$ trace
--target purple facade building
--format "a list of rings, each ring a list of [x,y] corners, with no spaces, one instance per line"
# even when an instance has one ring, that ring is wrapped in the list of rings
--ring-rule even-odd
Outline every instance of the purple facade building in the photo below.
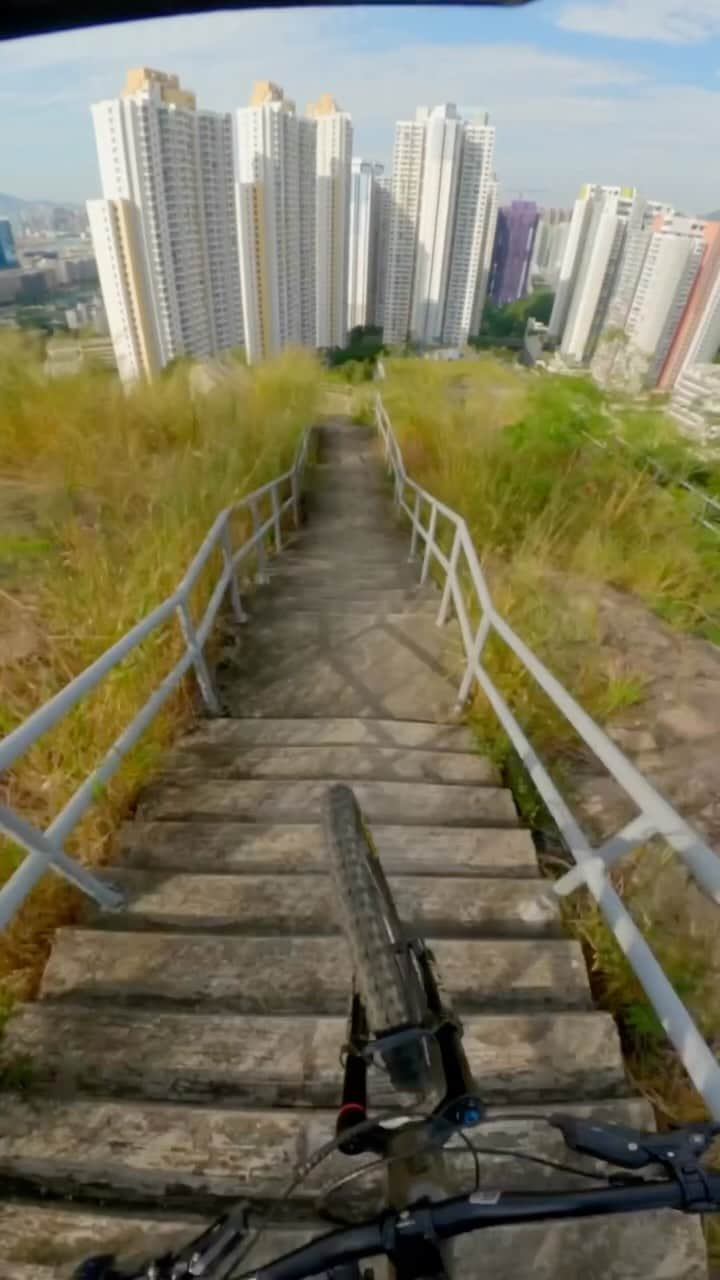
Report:
[[[499,210],[490,279],[489,292],[492,302],[499,305],[514,301],[526,295],[528,274],[539,213],[536,202],[517,200]]]

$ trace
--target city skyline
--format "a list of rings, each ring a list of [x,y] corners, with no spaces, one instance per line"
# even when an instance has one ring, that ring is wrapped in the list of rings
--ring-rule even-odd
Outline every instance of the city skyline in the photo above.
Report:
[[[263,73],[291,86],[299,101],[309,101],[323,84],[338,92],[355,125],[355,152],[389,166],[395,120],[408,117],[418,102],[454,101],[463,115],[488,109],[504,141],[500,203],[524,197],[546,206],[569,204],[589,171],[603,181],[637,185],[641,190],[657,192],[684,213],[702,215],[720,206],[716,140],[712,124],[720,107],[720,6],[717,21],[695,0],[679,5],[666,0],[633,4],[633,19],[622,38],[616,21],[622,0],[543,0],[526,10],[337,10],[329,22],[327,11],[220,14],[163,20],[14,42],[0,49],[2,96],[14,119],[13,136],[4,138],[2,187],[25,198],[81,201],[99,194],[84,104],[112,95],[127,65],[172,65],[211,110],[232,111],[246,101],[251,83]]]

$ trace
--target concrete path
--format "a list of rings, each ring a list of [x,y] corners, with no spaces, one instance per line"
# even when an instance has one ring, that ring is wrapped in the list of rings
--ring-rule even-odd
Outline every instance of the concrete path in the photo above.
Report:
[[[418,588],[367,430],[339,424],[321,430],[319,463],[305,530],[251,602],[252,621],[225,633],[218,677],[228,717],[202,724],[176,748],[122,835],[119,865],[107,873],[128,891],[127,909],[59,932],[37,1002],[15,1013],[5,1052],[31,1060],[28,1092],[4,1096],[0,1124],[0,1275],[3,1280],[60,1280],[87,1252],[161,1248],[240,1196],[271,1212],[255,1260],[292,1247],[322,1228],[314,1204],[321,1186],[357,1165],[336,1154],[286,1201],[281,1194],[296,1163],[332,1134],[351,974],[324,872],[319,806],[329,779],[352,782],[373,831],[403,914],[431,937],[442,976],[465,1020],[467,1051],[481,1091],[498,1110],[477,1141],[553,1157],[565,1154],[541,1116],[559,1105],[624,1122],[649,1125],[650,1111],[627,1087],[614,1023],[592,1006],[582,952],[562,932],[553,901],[539,876],[532,841],[492,765],[475,754],[468,730],[451,723],[453,649],[436,625],[437,592]],[[489,1232],[458,1242],[458,1276],[546,1280],[705,1280],[704,1250],[697,1226],[669,1214]],[[580,1184],[579,1179],[505,1157],[482,1160],[483,1186],[528,1187]],[[375,1175],[347,1190],[355,1209],[373,1209],[383,1192]],[[471,1184],[472,1166],[460,1143],[451,1154],[458,1191]],[[378,1103],[390,1101],[383,1077],[373,1083]],[[517,1102],[538,1119],[512,1118]]]

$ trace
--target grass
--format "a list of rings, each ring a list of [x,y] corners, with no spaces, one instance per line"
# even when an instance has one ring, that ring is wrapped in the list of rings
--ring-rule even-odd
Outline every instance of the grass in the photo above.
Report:
[[[699,460],[657,407],[608,398],[587,380],[530,373],[486,357],[445,365],[427,361],[387,360],[382,395],[401,444],[409,474],[465,517],[499,610],[595,720],[603,724],[644,700],[645,678],[632,654],[632,635],[621,653],[604,645],[598,606],[610,587],[639,599],[676,629],[720,640],[719,539],[696,521],[697,502],[677,487],[658,485],[654,469],[658,465],[701,484],[710,493],[720,490],[720,470],[708,460]],[[622,862],[617,878],[625,898],[664,967],[708,1036],[718,1037],[720,1009],[712,974],[718,960],[690,908],[684,872],[652,847]],[[570,901],[568,922],[585,945],[597,994],[617,1018],[633,1073],[667,1120],[697,1115],[699,1105],[626,961],[589,896],[576,893]],[[584,757],[577,737],[502,642],[493,638],[485,651],[487,665],[534,745],[542,752],[561,790],[567,793]],[[481,694],[469,711],[481,748],[501,763],[530,824],[546,834],[550,819],[526,776],[509,752],[507,739]],[[628,442],[627,450],[616,442],[617,434]]]
[[[694,504],[678,490],[660,487],[647,466],[634,465],[613,442],[618,426],[637,439],[642,426],[648,433],[660,417],[656,411],[611,409],[605,396],[590,381],[530,374],[487,358],[447,365],[426,361],[387,361],[383,397],[405,452],[409,472],[465,516],[492,578],[495,563],[503,564],[497,585],[505,590],[518,581],[517,599],[510,599],[510,612],[516,611],[527,588],[527,577],[559,571],[581,582],[607,584],[634,594],[678,628],[720,635],[720,583],[716,572],[719,538],[693,520]],[[608,447],[599,450],[583,433],[588,433]]]
[[[202,397],[191,395],[188,368],[181,365],[156,382],[127,392],[108,374],[88,372],[48,382],[44,377],[38,349],[31,341],[8,333],[0,344],[0,485],[12,498],[0,517],[0,584],[4,617],[0,629],[0,733],[8,732],[94,659],[175,588],[218,510],[289,466],[302,429],[312,421],[320,398],[321,371],[313,356],[297,351],[250,370],[237,365],[221,385]],[[0,798],[42,828],[56,814],[179,656],[182,644],[174,624],[156,632],[105,679],[101,686],[34,746],[3,779]],[[166,705],[76,831],[67,847],[90,865],[105,860],[115,831],[170,740],[192,713],[189,681]],[[52,873],[44,878],[0,940],[0,1004],[33,990],[57,922],[74,918],[79,900]],[[0,842],[0,884],[24,856],[14,845]],[[200,580],[192,602],[196,614],[208,596],[218,568],[214,562]]]

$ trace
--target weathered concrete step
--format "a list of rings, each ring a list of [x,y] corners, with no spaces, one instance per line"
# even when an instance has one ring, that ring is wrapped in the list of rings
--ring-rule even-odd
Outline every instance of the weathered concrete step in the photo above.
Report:
[[[458,1238],[453,1245],[453,1274],[460,1280],[477,1280],[478,1249],[482,1250],[483,1270],[495,1280],[515,1280],[532,1275],[533,1280],[680,1280],[707,1280],[706,1255],[699,1223],[672,1211],[492,1229]],[[204,1219],[187,1215],[157,1219],[128,1214],[93,1213],[77,1207],[21,1204],[0,1208],[0,1274],[4,1280],[67,1280],[72,1268],[91,1253],[120,1251],[121,1262],[125,1250],[160,1252],[163,1244],[179,1244],[197,1234]],[[316,1232],[301,1225],[265,1228],[247,1259],[248,1267],[259,1266],[302,1244]],[[44,1256],[59,1258],[46,1266],[24,1261],[38,1251]],[[377,1280],[388,1280],[383,1260],[371,1260]],[[16,1260],[7,1261],[11,1249]],[[328,1232],[328,1223],[319,1229]]]
[[[173,1013],[113,1007],[40,1003],[20,1007],[7,1026],[4,1051],[8,1059],[27,1058],[32,1064],[32,1088],[50,1088],[54,1094],[73,1092],[173,1100],[239,1100],[251,1105],[337,1105],[341,1094],[341,1053],[348,1034],[346,1018],[267,1016],[263,1017],[202,1013]],[[589,1100],[628,1093],[617,1034],[609,1014],[565,1013],[468,1016],[464,1021],[464,1046],[482,1098],[494,1103],[582,1098]],[[373,1105],[397,1106],[383,1072],[371,1072],[370,1095]]]
[[[179,772],[205,779],[219,776],[230,779],[343,779],[377,781],[411,781],[450,784],[501,785],[498,767],[477,754],[374,746],[311,745],[307,746],[239,746],[232,742],[196,740],[181,745],[165,757],[163,772],[167,777]]]
[[[310,562],[332,559],[334,563],[349,570],[377,565],[401,563],[409,557],[410,539],[406,532],[393,521],[385,521],[381,527],[355,528],[350,539],[348,529],[341,517],[332,520],[326,518],[320,525],[313,523],[304,530],[293,545],[290,555],[300,558],[307,557]]]
[[[255,780],[228,782],[217,780],[199,781],[190,785],[160,780],[147,788],[142,797],[139,812],[143,818],[190,818],[215,817],[249,821],[321,821],[328,783],[314,780],[274,781]],[[511,793],[501,788],[406,782],[360,782],[339,778],[351,784],[367,822],[399,825],[492,826],[517,826],[518,819]]]
[[[144,928],[169,928],[248,933],[334,934],[338,932],[336,892],[329,877],[299,874],[283,876],[234,875],[150,872],[111,867],[104,875],[127,895],[124,909],[97,917],[109,929]],[[444,878],[407,875],[390,881],[401,918],[418,932],[438,937],[562,937],[557,901],[544,880]]]
[[[356,746],[413,749],[465,753],[473,750],[473,735],[465,725],[395,720],[378,720],[334,717],[330,718],[272,719],[239,720],[232,718],[219,718],[202,722],[180,742],[181,747],[208,743],[237,748],[251,746]]]
[[[199,1006],[206,1012],[233,1011],[243,1013],[347,1013],[352,971],[346,942],[341,937],[239,937],[159,932],[116,933],[102,930],[67,928],[58,933],[42,982],[42,996],[77,1001],[110,1001],[127,1005],[146,1003],[169,1006]],[[442,981],[461,1010],[484,1012],[490,1010],[583,1009],[591,1006],[583,953],[575,941],[495,940],[440,940],[432,944]]]
[[[387,561],[364,565],[354,560],[321,562],[308,558],[279,557],[270,562],[270,583],[287,585],[289,590],[345,587],[350,585],[355,588],[371,589],[375,587],[384,588],[415,589],[419,584],[419,564],[410,564],[407,557],[398,555]]]
[[[354,587],[350,582],[346,588],[309,589],[285,588],[281,585],[268,585],[259,589],[252,602],[253,606],[260,604],[266,612],[280,609],[284,611],[293,610],[339,612],[359,612],[384,616],[388,614],[422,614],[432,617],[440,607],[440,596],[435,590],[428,589],[421,592],[411,588],[370,588]]]
[[[244,1198],[263,1204],[272,1203],[283,1192],[296,1165],[330,1139],[334,1132],[335,1111],[233,1109],[161,1103],[83,1099],[12,1101],[4,1107],[0,1139],[0,1186],[23,1196],[41,1191],[79,1199],[102,1198],[113,1204],[162,1204],[164,1209],[207,1211],[212,1205]],[[499,1115],[474,1131],[475,1141],[512,1151],[523,1150],[555,1160],[568,1157],[560,1136],[541,1121],[515,1120]],[[584,1180],[537,1165],[527,1166],[507,1155],[481,1161],[481,1186],[517,1189],[583,1186]],[[334,1151],[294,1192],[291,1203],[309,1206],[332,1180],[358,1167],[358,1161]],[[651,1110],[643,1100],[621,1100],[566,1108],[572,1112],[652,1128]],[[334,1204],[369,1211],[381,1208],[385,1176],[374,1169],[349,1186]],[[448,1147],[449,1192],[460,1192],[472,1185],[472,1161],[458,1137]],[[573,1155],[573,1163],[590,1168],[598,1167]]]
[[[67,1280],[74,1268],[94,1253],[115,1254],[119,1263],[159,1254],[164,1250],[178,1248],[200,1233],[209,1219],[189,1214],[172,1216],[163,1214],[102,1211],[83,1206],[58,1203],[44,1204],[15,1201],[0,1205],[0,1276],[5,1280],[16,1277],[29,1280],[36,1273],[40,1280]],[[243,1267],[262,1264],[304,1243],[315,1234],[329,1229],[325,1224],[288,1228],[268,1227],[246,1257]]]
[[[409,565],[418,580],[421,560],[409,561],[409,540],[395,527],[388,535],[372,535],[354,540],[352,545],[346,545],[342,538],[328,543],[324,533],[311,526],[295,537],[291,546],[282,552],[282,557],[271,563],[290,571],[299,570],[306,566],[310,572],[335,571],[346,573],[350,570],[369,573],[375,569],[393,568]]]
[[[214,873],[240,872],[271,873],[326,873],[327,859],[324,832],[319,824],[264,825],[229,821],[137,821],[125,823],[120,832],[120,851],[124,865],[151,870],[181,870]],[[514,877],[531,878],[539,874],[531,833],[518,829],[415,827],[373,825],[373,838],[387,870],[394,875],[409,874]]]

